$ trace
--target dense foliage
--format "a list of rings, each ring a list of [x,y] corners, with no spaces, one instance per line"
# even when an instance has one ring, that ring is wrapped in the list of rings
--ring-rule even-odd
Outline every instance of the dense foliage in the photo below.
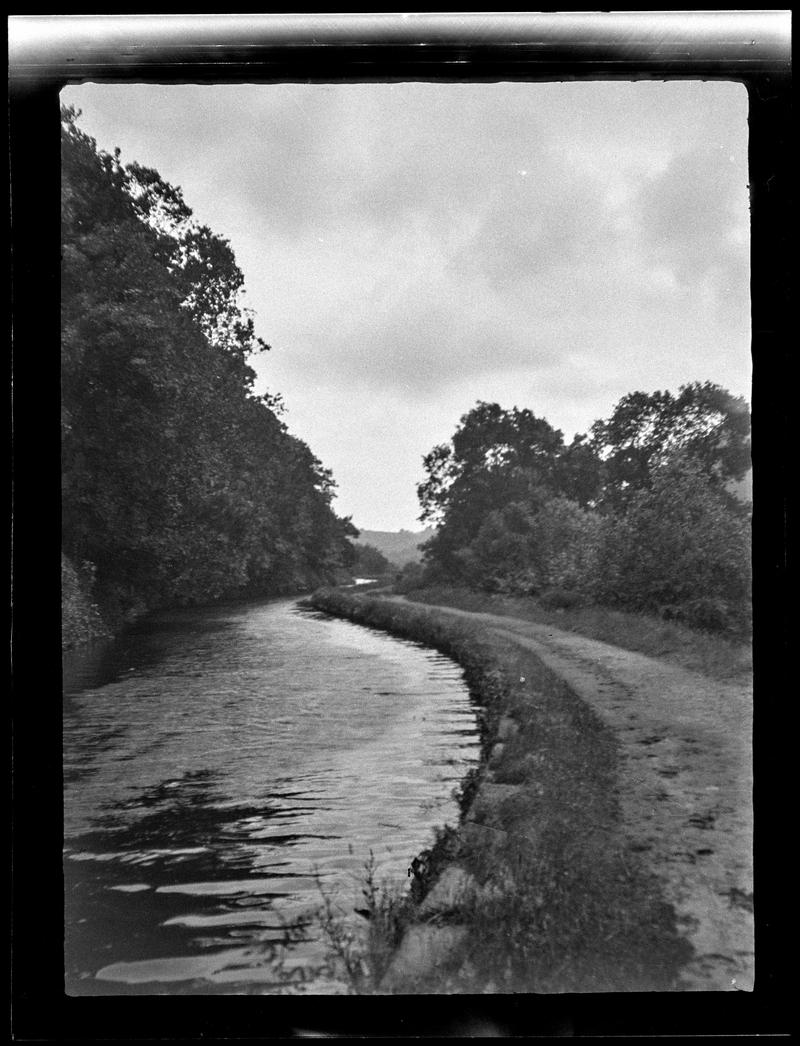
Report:
[[[529,411],[480,402],[462,418],[450,444],[435,447],[423,460],[428,476],[418,489],[423,519],[438,523],[437,534],[426,546],[426,576],[429,581],[449,581],[487,591],[553,598],[557,596],[664,614],[697,626],[722,631],[743,631],[749,626],[750,561],[749,510],[730,493],[730,483],[742,479],[749,467],[749,415],[745,401],[708,382],[683,386],[676,397],[667,392],[629,394],[618,403],[609,419],[593,424],[590,437],[578,436],[567,446],[560,432]]]
[[[746,401],[713,384],[695,382],[681,387],[676,397],[668,391],[649,394],[636,392],[624,396],[615,407],[609,419],[595,422],[592,428],[592,447],[603,459],[602,499],[606,506],[623,510],[638,493],[649,488],[657,468],[681,454],[698,467],[714,489],[725,489],[726,482],[742,479],[750,466],[750,416]]]
[[[280,397],[253,393],[255,374],[247,361],[252,354],[269,348],[255,336],[252,316],[241,304],[243,279],[228,242],[195,221],[179,190],[163,181],[156,172],[103,152],[77,125],[77,112],[62,110],[62,437],[64,550],[71,563],[92,565],[98,602],[116,615],[165,603],[202,601],[242,593],[277,593],[306,588],[328,579],[353,555],[348,536],[357,534],[349,520],[337,518],[331,507],[334,481],[304,443],[290,434],[281,419]]]
[[[417,488],[422,508],[421,520],[437,523],[437,534],[427,543],[428,557],[447,573],[461,580],[482,583],[495,551],[505,548],[510,561],[502,570],[517,573],[527,561],[525,549],[526,521],[553,497],[567,497],[584,506],[598,493],[599,463],[593,451],[580,436],[569,447],[564,444],[562,433],[527,410],[503,410],[496,404],[480,402],[463,418],[450,444],[436,446],[423,460],[429,478]]]
[[[368,578],[377,578],[392,573],[395,568],[389,560],[379,549],[368,543],[360,543],[355,546],[354,560],[350,568],[353,575],[357,577]]]

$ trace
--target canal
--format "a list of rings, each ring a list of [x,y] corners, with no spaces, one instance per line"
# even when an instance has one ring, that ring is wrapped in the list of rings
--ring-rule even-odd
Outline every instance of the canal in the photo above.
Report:
[[[144,620],[116,640],[67,656],[64,669],[65,983],[69,995],[335,993],[348,987],[330,968],[330,942],[317,917],[324,901],[356,933],[363,933],[362,890],[368,862],[378,883],[403,890],[412,858],[434,840],[434,828],[458,819],[454,792],[479,755],[476,715],[458,666],[433,650],[306,609],[292,599],[167,612]]]

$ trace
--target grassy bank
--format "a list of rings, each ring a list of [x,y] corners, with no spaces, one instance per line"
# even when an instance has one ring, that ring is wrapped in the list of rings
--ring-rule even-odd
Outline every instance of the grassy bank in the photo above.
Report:
[[[405,598],[419,603],[448,606],[473,612],[509,616],[570,631],[620,647],[674,663],[717,679],[734,679],[752,674],[752,649],[750,644],[703,632],[653,615],[615,610],[601,606],[555,606],[531,597],[515,597],[481,592],[450,585],[432,585],[406,591]]]
[[[370,953],[393,957],[372,970],[360,990],[437,993],[646,991],[671,989],[690,949],[678,938],[672,909],[660,899],[658,885],[621,837],[616,791],[616,742],[594,713],[532,654],[499,637],[489,637],[469,624],[456,624],[422,605],[406,605],[325,589],[311,597],[315,608],[433,646],[462,664],[469,689],[480,708],[481,766],[462,786],[460,825],[440,831],[435,847],[420,856],[419,873],[410,897],[376,919]]]

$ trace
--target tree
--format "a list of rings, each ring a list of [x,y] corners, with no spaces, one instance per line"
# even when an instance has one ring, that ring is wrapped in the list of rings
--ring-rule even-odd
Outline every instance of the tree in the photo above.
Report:
[[[228,243],[194,221],[181,193],[152,171],[103,152],[77,125],[76,111],[62,111],[62,485],[64,551],[72,563],[95,565],[98,597],[121,612],[166,602],[209,600],[224,594],[291,591],[331,579],[350,553],[355,527],[332,512],[333,478],[304,443],[289,434],[281,418],[280,396],[253,394],[254,373],[247,360],[267,346],[255,336],[252,317],[241,305],[242,277]]]
[[[536,513],[551,497],[566,496],[585,506],[595,496],[599,483],[599,465],[593,448],[580,436],[567,448],[561,432],[526,409],[503,410],[498,404],[480,402],[463,417],[450,443],[437,446],[423,459],[429,477],[418,488],[423,520],[439,524],[437,534],[425,546],[427,558],[448,573],[465,579],[473,572],[474,562],[464,553],[485,524],[489,530],[499,522],[492,514],[506,506],[517,505],[526,513]]]
[[[710,485],[703,465],[687,453],[676,453],[653,470],[650,487],[632,494],[625,517],[613,520],[606,526],[599,558],[595,594],[601,601],[638,610],[653,611],[683,620],[695,626],[717,630],[745,630],[750,624],[750,537],[748,521],[742,513],[733,510],[721,487]]]
[[[655,470],[680,451],[684,460],[694,461],[709,481],[721,489],[731,480],[741,480],[750,466],[750,418],[745,400],[710,382],[682,385],[676,397],[667,391],[629,393],[618,402],[609,420],[596,422],[592,427],[592,446],[603,462],[604,481],[601,501],[605,508],[624,511],[637,492],[649,488]]]
[[[207,339],[237,363],[239,376],[249,388],[256,374],[245,363],[249,355],[270,349],[266,342],[256,336],[252,312],[242,305],[244,277],[236,262],[229,242],[194,220],[180,189],[165,182],[157,171],[133,163],[121,168],[125,189],[140,220],[159,234],[160,259],[183,289],[182,305],[196,321]]]
[[[563,446],[563,434],[527,410],[504,410],[497,405],[479,401],[469,413],[463,416],[450,444],[436,447],[423,459],[430,478],[418,487],[423,521],[441,522],[456,506],[468,501],[473,511],[479,511],[483,504],[490,506],[497,491],[511,482],[517,486],[552,483],[556,456]]]
[[[594,573],[599,544],[599,517],[591,510],[582,508],[575,502],[558,495],[542,501],[536,508],[513,502],[489,513],[472,541],[456,554],[462,565],[462,578],[470,584],[485,590],[524,595],[538,595],[553,589],[567,590],[582,595],[590,594],[590,580]]]
[[[390,573],[393,569],[392,565],[385,555],[377,548],[369,544],[361,544],[356,546],[355,553],[355,559],[352,565],[351,569],[354,576],[369,578],[380,577]]]
[[[679,392],[633,393],[621,399],[609,421],[595,423],[590,440],[579,435],[566,447],[559,432],[527,411],[505,411],[495,404],[479,403],[462,421],[450,444],[435,447],[425,459],[428,479],[418,488],[424,517],[439,522],[438,532],[425,547],[428,579],[458,582],[491,591],[597,601],[607,604],[665,614],[703,628],[732,632],[749,627],[749,529],[746,511],[726,489],[727,482],[741,478],[749,464],[749,421],[745,401],[708,382],[683,386]]]

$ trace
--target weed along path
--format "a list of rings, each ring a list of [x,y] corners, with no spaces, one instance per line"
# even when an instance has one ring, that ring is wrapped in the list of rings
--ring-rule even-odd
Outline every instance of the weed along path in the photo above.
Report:
[[[425,604],[425,608],[447,618],[462,620],[532,653],[568,685],[575,695],[589,706],[612,732],[618,748],[615,792],[621,815],[620,830],[628,852],[635,853],[660,884],[663,898],[675,909],[678,934],[692,947],[692,957],[682,968],[676,987],[686,990],[752,990],[754,979],[752,892],[752,689],[746,682],[718,681],[665,662],[575,634],[519,619]],[[408,604],[401,596],[385,598]]]

